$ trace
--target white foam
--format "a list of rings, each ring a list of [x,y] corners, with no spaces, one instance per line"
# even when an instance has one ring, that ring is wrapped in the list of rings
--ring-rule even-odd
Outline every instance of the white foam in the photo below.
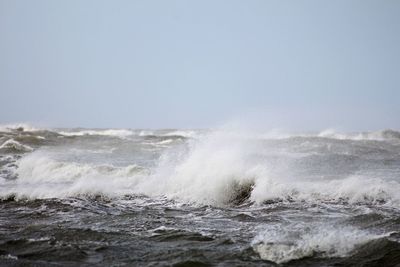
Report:
[[[257,235],[252,242],[252,246],[262,259],[271,261],[279,264],[306,257],[316,256],[319,257],[345,257],[355,252],[357,248],[370,241],[383,237],[383,236],[372,234],[353,227],[345,226],[335,226],[327,224],[316,224],[310,223],[306,224],[301,222],[288,225],[270,224],[266,225],[264,230]]]

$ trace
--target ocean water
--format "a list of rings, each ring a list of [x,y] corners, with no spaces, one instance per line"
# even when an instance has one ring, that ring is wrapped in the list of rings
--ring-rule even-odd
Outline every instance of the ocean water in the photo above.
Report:
[[[359,133],[340,133],[330,130],[317,133],[284,134],[276,131],[262,132],[229,129],[201,130],[64,129],[40,129],[22,125],[0,126],[0,266],[400,266],[400,132],[389,130]]]

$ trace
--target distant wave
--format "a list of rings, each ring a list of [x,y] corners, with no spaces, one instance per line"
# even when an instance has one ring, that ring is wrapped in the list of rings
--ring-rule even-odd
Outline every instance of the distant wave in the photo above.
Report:
[[[198,136],[198,132],[193,130],[142,130],[120,129],[69,129],[37,128],[28,124],[18,123],[16,124],[10,124],[0,125],[0,137],[5,134],[9,134],[18,135],[18,138],[22,138],[28,136],[32,136],[36,138],[45,138],[39,136],[41,133],[57,135],[68,137],[84,137],[93,136],[122,138],[123,139],[137,136],[145,138],[159,138],[165,140],[168,138],[193,138]]]
[[[134,132],[130,130],[122,129],[109,129],[105,130],[91,130],[71,131],[58,131],[59,134],[66,136],[82,136],[91,135],[106,136],[125,137],[133,135],[134,135]]]
[[[211,133],[222,132],[228,136],[242,137],[264,139],[284,139],[300,137],[309,138],[317,137],[341,140],[368,141],[400,141],[400,131],[393,130],[389,129],[377,131],[363,132],[357,132],[349,133],[339,132],[333,129],[328,129],[315,133],[288,133],[281,130],[273,130],[263,133],[243,131],[227,131],[223,129],[205,130],[200,131],[198,130],[142,130],[120,129],[68,129],[40,128],[24,123],[16,123],[14,124],[8,124],[0,125],[0,132],[33,132],[51,132],[65,136],[107,136],[124,138],[131,136],[139,136],[144,137],[148,136],[171,137],[196,138]]]
[[[68,130],[56,131],[60,134],[66,136],[105,136],[118,137],[123,138],[131,136],[150,137],[174,137],[191,138],[196,136],[198,134],[194,131],[190,130],[183,131],[185,130],[176,131],[178,130],[164,131],[160,132],[160,131],[141,130],[115,129],[110,129],[88,130]]]
[[[400,132],[398,131],[388,129],[386,130],[371,132],[366,132],[349,134],[339,133],[333,130],[329,129],[321,132],[317,136],[322,137],[337,139],[342,140],[374,140],[378,141],[389,140],[400,140]]]
[[[0,132],[7,132],[19,130],[20,131],[27,131],[31,132],[38,131],[44,130],[43,129],[35,127],[29,124],[25,123],[16,123],[14,124],[6,124],[0,125]]]

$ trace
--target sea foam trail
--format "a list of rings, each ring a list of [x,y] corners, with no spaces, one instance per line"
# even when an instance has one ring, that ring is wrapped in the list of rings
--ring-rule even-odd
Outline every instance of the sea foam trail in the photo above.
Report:
[[[258,204],[272,200],[317,202],[342,202],[385,205],[400,208],[400,188],[399,177],[386,178],[354,173],[328,178],[321,176],[311,178],[306,175],[299,175],[306,170],[313,169],[315,163],[307,161],[322,153],[332,153],[332,144],[324,144],[324,151],[314,151],[314,144],[308,139],[298,144],[293,145],[290,138],[272,146],[254,139],[252,135],[223,131],[216,131],[196,140],[189,140],[186,144],[174,147],[164,153],[154,169],[145,170],[135,165],[124,167],[109,166],[71,162],[63,162],[52,158],[51,154],[39,150],[25,156],[17,162],[18,166],[16,171],[18,178],[14,180],[0,179],[1,186],[0,193],[2,197],[13,195],[18,197],[37,198],[65,197],[86,194],[90,195],[99,194],[116,197],[128,194],[143,194],[151,196],[162,196],[187,202],[216,205],[227,205],[240,202],[247,198]],[[302,165],[292,163],[299,160],[305,160]],[[343,151],[343,158],[352,151]],[[300,148],[307,147],[305,151],[295,152]],[[332,169],[336,172],[336,167]]]

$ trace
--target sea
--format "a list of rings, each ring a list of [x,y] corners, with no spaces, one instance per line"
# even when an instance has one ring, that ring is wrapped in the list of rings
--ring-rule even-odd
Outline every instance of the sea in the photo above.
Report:
[[[319,132],[289,133],[277,130],[250,130],[225,127],[210,129],[163,129],[157,130],[135,129],[36,128],[29,125],[2,125],[0,129],[0,266],[268,266],[400,266],[400,132],[393,130],[362,132],[343,132],[324,130]]]

